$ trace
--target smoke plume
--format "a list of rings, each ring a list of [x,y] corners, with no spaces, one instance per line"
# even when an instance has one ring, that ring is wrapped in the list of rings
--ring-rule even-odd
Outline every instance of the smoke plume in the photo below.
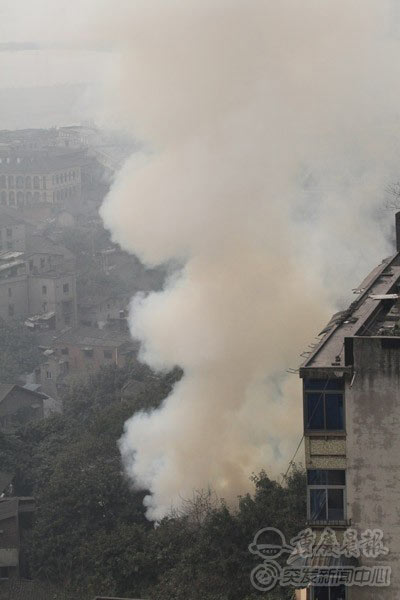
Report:
[[[114,59],[108,77],[100,122],[110,127],[128,130],[145,144],[143,153],[131,157],[122,168],[100,212],[116,242],[150,266],[169,263],[177,267],[161,292],[133,298],[130,315],[131,334],[141,341],[141,359],[159,371],[181,366],[185,374],[158,411],[136,414],[127,422],[120,444],[125,470],[137,488],[150,490],[145,500],[149,519],[159,519],[196,489],[211,487],[229,502],[250,488],[249,475],[263,468],[277,475],[284,469],[300,438],[302,427],[300,382],[284,370],[300,364],[299,354],[349,290],[379,260],[391,252],[386,214],[382,211],[384,187],[398,174],[399,70],[396,16],[390,3],[383,0],[202,0],[137,0],[119,3],[117,12],[106,4],[91,24],[91,32],[114,46]]]

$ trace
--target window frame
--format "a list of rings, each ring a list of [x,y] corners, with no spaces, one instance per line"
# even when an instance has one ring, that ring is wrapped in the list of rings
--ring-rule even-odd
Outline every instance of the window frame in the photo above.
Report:
[[[307,469],[307,520],[311,523],[323,523],[330,524],[328,523],[346,522],[347,518],[347,484],[346,469]],[[323,483],[309,484],[309,471],[319,471],[327,473],[329,472],[338,471],[343,472],[344,476],[344,484],[339,484]],[[343,490],[343,518],[339,519],[329,519],[329,490]],[[311,513],[311,490],[325,490],[325,519],[313,519]]]
[[[327,378],[321,380],[322,384],[320,388],[307,387],[307,382],[311,380],[318,381],[317,377],[316,379],[309,377],[303,379],[303,423],[304,431],[308,434],[345,434],[346,432],[346,415],[345,392],[345,383],[344,379],[339,379],[343,384],[342,390],[338,385],[338,389],[329,389],[328,387],[324,387],[324,382],[333,382],[336,380]],[[330,396],[338,396],[339,394],[342,398],[342,428],[338,429],[327,429],[327,407],[326,398]],[[308,413],[308,394],[320,394],[319,403],[322,395],[324,427],[322,428],[314,428],[310,427],[310,420]]]

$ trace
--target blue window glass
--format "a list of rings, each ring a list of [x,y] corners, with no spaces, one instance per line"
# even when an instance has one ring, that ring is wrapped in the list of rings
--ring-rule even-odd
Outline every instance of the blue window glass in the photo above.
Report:
[[[305,422],[306,429],[324,429],[324,398],[323,394],[319,393],[307,393],[306,396],[307,407],[306,416],[306,424]]]
[[[338,586],[326,587],[312,587],[313,592],[312,596],[313,600],[346,600],[346,588],[343,584]]]
[[[310,489],[310,519],[313,521],[327,521],[327,489]]]
[[[315,469],[311,469],[307,470],[307,481],[308,485],[326,485],[327,483],[327,470]]]
[[[340,520],[344,519],[344,489],[327,489],[328,495],[328,520],[333,521]]]
[[[331,430],[339,430],[343,429],[344,425],[343,414],[343,394],[326,394],[325,397],[326,423],[326,429]]]
[[[319,469],[307,469],[307,481],[308,485],[345,485],[345,470],[337,470],[331,469],[327,470]]]
[[[304,386],[306,390],[319,390],[323,391],[328,390],[344,390],[344,378],[331,378],[329,379],[304,379]]]

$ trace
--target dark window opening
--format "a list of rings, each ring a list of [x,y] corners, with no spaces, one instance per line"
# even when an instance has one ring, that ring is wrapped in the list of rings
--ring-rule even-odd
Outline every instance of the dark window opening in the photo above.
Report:
[[[313,591],[312,596],[312,600],[346,600],[346,588],[343,584],[338,586],[326,587],[313,587],[312,590]]]
[[[308,489],[309,517],[310,521],[321,521],[325,522],[342,521],[345,519],[345,470],[307,470]]]
[[[304,381],[305,406],[304,415],[304,425],[306,430],[322,430],[339,431],[344,429],[344,397],[343,393],[344,385],[344,380],[337,379],[327,380],[308,379]]]

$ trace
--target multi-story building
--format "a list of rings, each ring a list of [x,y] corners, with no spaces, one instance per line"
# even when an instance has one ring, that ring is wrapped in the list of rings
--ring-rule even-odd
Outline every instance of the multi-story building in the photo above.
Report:
[[[8,209],[2,207],[0,210],[0,251],[11,251],[15,250],[24,251],[26,244],[26,224],[18,215],[17,211]]]
[[[94,373],[102,367],[113,364],[121,367],[125,365],[128,358],[134,356],[138,350],[138,344],[133,341],[128,331],[80,327],[76,329],[69,329],[54,336],[47,333],[39,335],[40,348],[44,351],[44,360],[36,372],[36,379],[40,386],[40,390],[56,399],[65,385],[66,377],[82,373]]]
[[[4,206],[19,207],[38,205],[43,203],[58,204],[71,200],[78,201],[81,197],[81,170],[87,161],[85,150],[70,150],[65,148],[51,147],[46,149],[30,150],[18,147],[0,146],[0,204]]]
[[[19,220],[7,219],[0,208],[0,229],[1,239],[7,243],[7,249],[0,252],[0,317],[4,319],[27,320],[27,325],[32,328],[41,326],[59,330],[67,326],[75,327],[77,323],[76,283],[75,260],[72,254],[66,249],[41,236],[27,233],[23,222]]]
[[[391,567],[391,583],[388,587],[354,586],[317,587],[308,590],[308,598],[315,600],[394,600],[400,597],[400,325],[400,213],[396,214],[397,254],[380,263],[354,292],[358,294],[348,309],[336,314],[319,335],[320,340],[300,369],[304,393],[304,425],[309,525],[317,532],[328,526],[336,532],[339,539],[350,526],[361,536],[366,531],[381,530],[388,555],[369,558],[362,554],[357,560],[360,567],[385,565]]]

